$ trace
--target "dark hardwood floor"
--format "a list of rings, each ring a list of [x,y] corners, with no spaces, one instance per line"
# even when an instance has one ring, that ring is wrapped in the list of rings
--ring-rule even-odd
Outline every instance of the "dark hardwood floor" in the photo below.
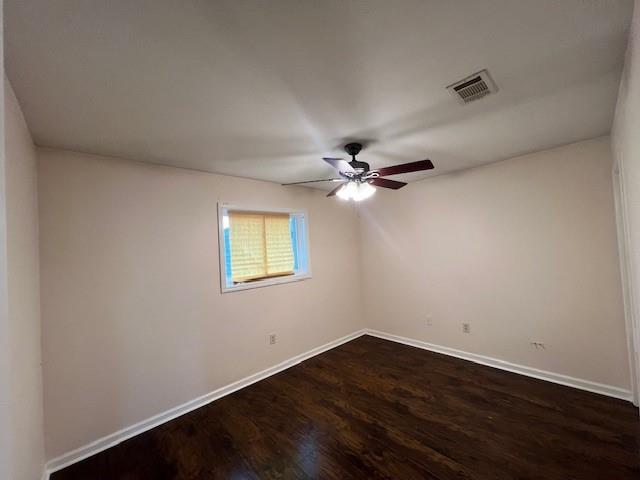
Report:
[[[366,335],[145,433],[52,475],[52,480],[223,479],[442,479],[590,479],[607,480],[640,479],[640,424],[637,410],[629,403],[541,381],[371,337]]]

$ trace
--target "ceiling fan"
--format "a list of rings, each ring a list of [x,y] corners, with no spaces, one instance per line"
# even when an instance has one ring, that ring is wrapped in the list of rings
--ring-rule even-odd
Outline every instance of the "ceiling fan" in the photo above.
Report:
[[[282,185],[296,185],[329,181],[341,183],[327,194],[327,198],[336,195],[341,199],[359,201],[366,199],[375,193],[375,187],[389,188],[396,190],[403,187],[408,183],[382,178],[387,176],[433,169],[434,167],[430,159],[371,170],[368,163],[356,160],[356,156],[364,147],[359,143],[348,143],[344,148],[347,154],[353,158],[350,162],[339,158],[322,158],[339,172],[340,177],[335,178],[288,183]]]

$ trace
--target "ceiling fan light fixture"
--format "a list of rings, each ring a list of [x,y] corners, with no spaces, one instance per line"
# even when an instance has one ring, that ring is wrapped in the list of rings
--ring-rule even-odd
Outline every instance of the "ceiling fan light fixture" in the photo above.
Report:
[[[354,201],[360,201],[365,200],[371,197],[375,193],[376,189],[375,187],[366,182],[358,183],[357,193],[353,197]]]
[[[376,188],[366,182],[349,181],[343,185],[343,187],[335,193],[341,200],[349,200],[351,199],[357,202],[370,198],[375,192]]]
[[[345,183],[336,194],[339,198],[346,201],[350,200],[357,191],[357,186],[355,182],[351,181]]]

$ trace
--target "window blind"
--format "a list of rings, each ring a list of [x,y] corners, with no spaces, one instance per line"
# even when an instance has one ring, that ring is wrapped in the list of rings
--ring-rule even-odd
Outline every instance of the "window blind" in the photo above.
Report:
[[[293,273],[294,267],[294,257],[290,227],[290,223],[289,214],[283,215],[265,215],[265,222],[266,253],[267,257],[267,276],[280,275]]]
[[[239,212],[229,212],[230,242],[232,281],[239,282],[294,273],[294,255],[289,226],[289,214],[270,214]]]

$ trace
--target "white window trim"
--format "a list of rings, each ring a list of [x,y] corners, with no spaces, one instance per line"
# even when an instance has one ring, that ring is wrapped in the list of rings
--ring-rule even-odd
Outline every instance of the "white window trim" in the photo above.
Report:
[[[218,202],[219,264],[221,293],[227,293],[264,287],[300,281],[312,278],[311,269],[311,257],[309,245],[309,216],[306,209],[279,208],[260,207]],[[241,284],[229,287],[226,283],[226,272],[225,249],[223,220],[224,212],[228,210],[256,212],[259,213],[275,213],[302,214],[304,217],[304,238],[306,241],[306,264],[307,268],[305,273],[265,279]],[[299,242],[303,241],[299,236]]]

